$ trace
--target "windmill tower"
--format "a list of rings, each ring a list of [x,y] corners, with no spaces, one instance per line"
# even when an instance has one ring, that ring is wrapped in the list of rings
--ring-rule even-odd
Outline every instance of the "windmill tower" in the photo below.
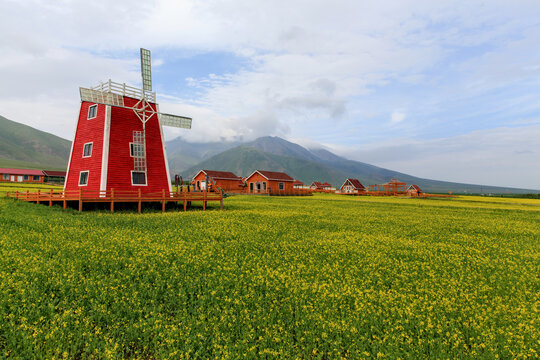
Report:
[[[150,50],[140,49],[141,59],[142,89],[110,81],[91,88],[80,88],[81,106],[74,140],[72,146],[64,190],[68,191],[81,189],[99,191],[104,191],[112,189],[136,191],[140,189],[142,193],[160,192],[164,189],[171,192],[171,185],[163,136],[162,126],[167,126],[190,129],[192,118],[161,113],[156,102],[156,94],[152,91]]]

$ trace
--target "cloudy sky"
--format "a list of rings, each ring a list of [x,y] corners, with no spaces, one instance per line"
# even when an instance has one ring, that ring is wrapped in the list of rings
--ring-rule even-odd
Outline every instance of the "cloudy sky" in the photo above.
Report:
[[[139,47],[152,50],[153,83],[162,111],[194,117],[193,130],[168,130],[167,139],[180,136],[190,141],[205,142],[252,139],[272,134],[308,146],[323,146],[346,157],[422,177],[450,181],[540,189],[540,4],[539,0],[381,1],[255,0],[203,1],[181,0],[134,1],[0,0],[0,115],[72,140],[79,106],[78,86],[93,86],[108,79],[140,86]]]

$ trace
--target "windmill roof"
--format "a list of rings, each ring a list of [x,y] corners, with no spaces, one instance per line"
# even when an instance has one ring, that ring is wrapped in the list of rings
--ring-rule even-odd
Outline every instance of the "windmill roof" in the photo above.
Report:
[[[200,170],[210,177],[214,179],[231,180],[236,180],[240,181],[243,179],[231,172],[224,171],[206,170]]]
[[[43,176],[43,172],[41,170],[29,169],[24,169],[4,168],[0,168],[0,173],[14,175],[38,175]]]

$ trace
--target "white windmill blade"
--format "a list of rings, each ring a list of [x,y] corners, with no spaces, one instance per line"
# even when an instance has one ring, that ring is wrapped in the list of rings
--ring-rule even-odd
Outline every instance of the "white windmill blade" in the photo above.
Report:
[[[192,119],[188,117],[179,116],[175,115],[162,113],[157,113],[159,114],[159,118],[161,125],[180,128],[191,129]]]
[[[116,106],[124,107],[124,103],[123,96],[121,95],[110,92],[106,92],[80,87],[80,93],[81,101],[84,101],[94,103]]]
[[[151,54],[149,50],[141,48],[140,50],[141,64],[141,68],[142,80],[143,90],[148,91],[152,91],[151,68]]]

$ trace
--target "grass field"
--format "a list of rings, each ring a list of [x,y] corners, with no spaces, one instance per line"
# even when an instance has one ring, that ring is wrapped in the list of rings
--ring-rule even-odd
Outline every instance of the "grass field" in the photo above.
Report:
[[[439,200],[316,195],[312,197],[291,198],[238,196],[226,199],[223,212],[211,203],[209,211],[132,212],[74,211],[0,198],[0,358],[138,358],[142,359],[183,358],[297,358],[322,359],[349,358],[535,358],[540,347],[540,200],[463,197]]]

